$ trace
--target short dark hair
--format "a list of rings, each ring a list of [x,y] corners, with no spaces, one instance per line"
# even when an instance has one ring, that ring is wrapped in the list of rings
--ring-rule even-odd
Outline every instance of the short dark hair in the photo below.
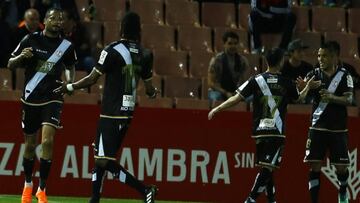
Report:
[[[338,42],[336,41],[326,41],[328,42],[324,42],[320,47],[320,48],[325,49],[332,53],[336,54],[336,56],[339,56],[340,54],[340,46]]]
[[[52,11],[57,12],[63,13],[62,12],[64,11],[60,8],[55,7],[53,8],[48,9],[45,15],[45,19],[47,19]]]
[[[238,40],[239,40],[239,37],[237,33],[233,31],[226,31],[223,35],[222,37],[223,43],[227,43],[225,42],[229,39],[227,38],[232,38]]]
[[[284,56],[284,51],[282,49],[278,48],[274,48],[272,49],[271,49],[267,52],[265,57],[266,57],[267,62],[270,67],[276,66],[279,65]]]
[[[140,21],[140,17],[137,13],[133,12],[127,12],[123,18],[121,22],[121,34],[124,38],[132,40],[140,40],[141,25]]]

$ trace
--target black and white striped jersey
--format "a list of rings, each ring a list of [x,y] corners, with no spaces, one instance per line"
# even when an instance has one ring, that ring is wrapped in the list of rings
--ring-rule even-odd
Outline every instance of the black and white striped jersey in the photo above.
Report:
[[[33,57],[24,60],[23,63],[25,70],[25,79],[22,100],[24,103],[32,105],[39,105],[54,101],[64,101],[61,95],[53,93],[53,90],[60,85],[55,80],[61,80],[61,76],[64,68],[73,66],[76,61],[76,56],[73,45],[67,40],[60,38],[50,38],[46,36],[41,32],[35,32],[24,37],[12,54],[12,56],[16,56],[20,55],[23,49],[28,47],[32,48]]]

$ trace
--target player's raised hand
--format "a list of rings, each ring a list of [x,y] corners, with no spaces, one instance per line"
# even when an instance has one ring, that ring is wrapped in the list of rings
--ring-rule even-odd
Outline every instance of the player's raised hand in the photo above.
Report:
[[[321,86],[321,80],[315,80],[315,76],[314,76],[307,81],[307,85],[309,85],[309,88],[312,89],[316,89]]]
[[[30,47],[26,47],[28,48],[24,48],[21,53],[20,56],[24,58],[31,58],[33,55],[32,51],[34,50]]]

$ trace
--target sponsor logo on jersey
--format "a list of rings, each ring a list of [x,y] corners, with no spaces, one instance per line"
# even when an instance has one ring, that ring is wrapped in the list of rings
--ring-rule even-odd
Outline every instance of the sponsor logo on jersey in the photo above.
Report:
[[[104,50],[103,50],[100,55],[100,57],[98,61],[99,64],[103,65],[104,62],[108,54],[108,52]]]

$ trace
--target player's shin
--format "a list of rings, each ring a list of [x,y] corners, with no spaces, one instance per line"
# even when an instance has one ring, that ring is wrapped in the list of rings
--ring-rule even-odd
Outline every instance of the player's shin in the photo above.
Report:
[[[309,188],[311,199],[311,203],[318,203],[318,199],[320,187],[320,172],[312,171],[310,171],[309,176]]]

